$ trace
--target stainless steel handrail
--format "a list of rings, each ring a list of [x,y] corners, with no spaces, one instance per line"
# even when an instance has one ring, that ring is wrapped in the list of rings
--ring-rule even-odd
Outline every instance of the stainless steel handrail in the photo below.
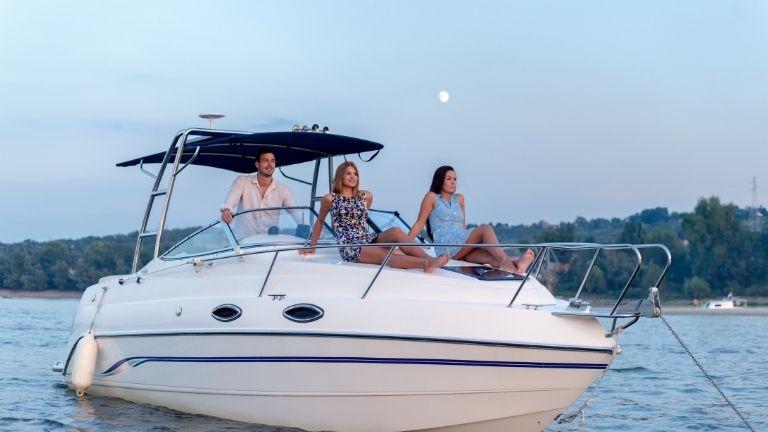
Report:
[[[549,250],[570,250],[574,251],[589,250],[597,248],[601,250],[629,250],[633,252],[637,260],[634,270],[622,289],[620,296],[611,312],[614,312],[618,306],[637,275],[642,264],[642,257],[637,248],[632,245],[623,244],[609,245],[585,244],[566,244],[562,243],[550,244],[451,244],[446,243],[425,245],[417,243],[361,243],[357,244],[325,244],[312,246],[304,245],[295,245],[280,249],[281,252],[293,250],[337,248],[344,247],[388,247],[389,251],[383,262],[379,265],[375,274],[361,298],[365,298],[369,293],[384,267],[386,266],[395,248],[402,246],[426,247],[437,246],[449,246],[489,248],[494,247],[523,249],[528,248],[539,250],[536,258],[525,275],[508,306],[511,307],[526,282],[530,278],[538,259],[539,263]],[[243,255],[274,252],[272,250],[260,250],[242,252]],[[644,248],[657,247],[664,245],[643,245]],[[221,259],[225,257],[216,257],[215,259]],[[266,285],[267,276],[264,283]]]
[[[656,282],[657,287],[663,280],[671,264],[671,254],[666,246],[658,244],[631,245],[627,244],[561,243],[525,244],[460,244],[434,243],[426,245],[421,243],[403,243],[323,244],[310,247],[304,243],[284,242],[270,242],[262,244],[248,244],[249,248],[281,246],[281,251],[314,248],[367,247],[385,247],[390,249],[360,298],[365,298],[373,287],[383,269],[389,262],[396,247],[405,246],[419,247],[450,246],[484,248],[496,247],[501,248],[532,249],[536,250],[536,257],[529,267],[508,305],[512,306],[531,275],[535,273],[534,279],[539,276],[545,257],[554,250],[583,251],[594,250],[594,254],[578,288],[575,298],[580,296],[592,272],[601,250],[627,250],[632,251],[637,261],[629,278],[622,289],[611,313],[615,313],[640,270],[642,266],[643,258],[639,250],[655,248],[661,249],[666,254],[666,262]],[[259,296],[263,294],[278,256],[279,251],[262,249],[243,252],[240,243],[232,231],[230,224],[224,224],[228,227],[226,233],[232,249],[239,256],[268,252],[275,253],[262,285]],[[233,216],[262,211],[273,211],[308,210],[312,216],[317,217],[317,212],[310,206],[291,206],[287,207],[274,207],[247,209],[237,212]],[[203,231],[218,223],[224,223],[220,220],[216,220],[186,237],[169,251]],[[216,253],[226,252],[231,249],[219,249]],[[223,255],[211,259],[221,259],[229,255]],[[325,223],[325,227],[332,232],[332,228]],[[384,213],[398,214],[395,212],[380,211]],[[188,256],[169,259],[184,259]],[[196,256],[205,256],[208,252]],[[163,210],[167,212],[167,207]]]
[[[394,245],[389,248],[388,252],[383,261],[379,267],[370,283],[361,297],[361,299],[365,299],[365,298],[380,274],[384,267],[390,259],[395,249]]]
[[[433,244],[427,245],[416,243],[373,243],[341,244],[335,243],[333,244],[319,244],[314,246],[293,244],[283,244],[288,247],[278,249],[262,249],[239,252],[233,256],[267,253],[274,253],[269,269],[262,284],[259,295],[262,296],[272,272],[279,253],[292,250],[323,249],[346,247],[389,247],[388,253],[383,262],[378,266],[377,270],[360,299],[366,298],[379,276],[391,257],[396,247],[405,246],[424,247],[439,246],[467,246],[485,248],[496,247],[521,249],[525,248],[538,249],[538,253],[515,292],[507,307],[512,307],[518,295],[538,264],[550,250],[567,250],[578,251],[599,248],[599,250],[631,250],[639,259],[632,274],[623,288],[619,298],[608,316],[623,318],[615,315],[616,311],[628,289],[638,273],[643,261],[639,249],[659,248],[666,254],[667,261],[657,281],[657,286],[662,281],[671,263],[671,255],[665,245],[657,244],[630,245],[626,244],[603,245],[582,243],[518,244]],[[194,261],[190,260],[179,265],[191,264],[231,258],[232,254],[226,254]],[[136,278],[138,274],[122,279],[126,281]],[[163,269],[158,269],[155,273]]]
[[[276,250],[275,252],[269,268],[265,277],[261,288],[258,297],[262,297],[263,294],[267,284],[269,278],[271,274],[278,256],[280,250]]]
[[[144,168],[144,161],[145,160],[141,159],[138,166],[140,171],[148,176],[154,180],[155,179],[157,179],[157,175],[149,171]]]
[[[177,170],[175,174],[177,175],[180,173],[192,163],[198,156],[200,152],[201,147],[199,146],[198,145],[192,155],[186,163]]]

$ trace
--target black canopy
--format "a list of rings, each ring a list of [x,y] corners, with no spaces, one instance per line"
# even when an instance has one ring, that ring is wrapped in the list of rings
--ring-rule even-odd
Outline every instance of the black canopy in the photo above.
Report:
[[[250,173],[255,171],[254,163],[257,155],[266,149],[274,152],[278,167],[307,162],[320,158],[382,150],[383,145],[371,141],[334,134],[313,132],[278,132],[256,133],[236,133],[213,131],[196,131],[190,134],[190,140],[185,144],[181,162],[186,164],[195,152],[196,148],[201,147],[197,156],[192,162],[193,165],[203,165],[243,173]],[[142,163],[162,163],[165,152],[161,152],[116,164],[120,167],[134,166]]]

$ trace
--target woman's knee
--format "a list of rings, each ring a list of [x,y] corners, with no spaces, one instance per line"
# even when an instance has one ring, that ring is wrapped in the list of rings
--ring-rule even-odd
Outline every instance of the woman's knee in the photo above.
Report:
[[[396,227],[393,227],[383,231],[397,241],[401,241],[405,239],[406,238],[406,234],[400,228]]]

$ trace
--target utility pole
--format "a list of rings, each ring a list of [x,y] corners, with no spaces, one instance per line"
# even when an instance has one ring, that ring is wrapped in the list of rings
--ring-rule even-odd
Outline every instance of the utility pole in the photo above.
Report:
[[[758,218],[759,213],[758,212],[757,186],[756,177],[753,176],[751,189],[752,195],[751,209],[750,222],[750,226],[752,230],[756,232],[760,230],[760,224]]]

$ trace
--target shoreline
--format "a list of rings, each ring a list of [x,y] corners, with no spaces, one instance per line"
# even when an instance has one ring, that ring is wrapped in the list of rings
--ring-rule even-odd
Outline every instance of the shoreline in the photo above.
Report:
[[[0,299],[5,298],[29,298],[52,299],[78,299],[82,296],[83,292],[72,291],[50,290],[30,291],[18,290],[0,289]]]
[[[698,315],[721,316],[768,316],[768,307],[763,306],[727,309],[704,309],[700,307],[688,306],[673,306],[665,307],[662,303],[662,315]]]

